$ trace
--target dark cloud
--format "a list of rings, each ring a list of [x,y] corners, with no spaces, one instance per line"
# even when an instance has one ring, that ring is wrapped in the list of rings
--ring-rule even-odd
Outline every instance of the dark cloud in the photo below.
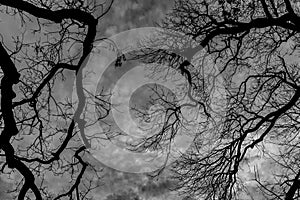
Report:
[[[108,195],[105,200],[141,200],[141,199],[138,194],[131,189],[130,190],[124,191],[120,191],[116,193]]]
[[[162,20],[167,12],[172,8],[174,1],[172,0],[139,0],[140,1],[134,0],[115,0],[114,4],[108,15],[106,15],[100,23],[99,27],[101,36],[105,35],[110,36],[120,32],[134,28],[147,27],[152,26],[156,26],[157,23]]]
[[[170,192],[170,190],[175,182],[170,181],[172,180],[166,179],[157,181],[149,179],[147,182],[140,186],[139,185],[139,189],[140,193],[147,197],[158,197],[165,194]]]

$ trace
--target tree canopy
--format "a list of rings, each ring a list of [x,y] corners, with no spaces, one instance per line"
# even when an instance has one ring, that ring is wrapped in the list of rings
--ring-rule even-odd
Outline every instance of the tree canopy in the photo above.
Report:
[[[191,88],[188,92],[193,102],[197,102],[198,113],[207,121],[198,124],[198,128],[193,145],[172,166],[174,178],[178,180],[177,189],[187,195],[205,199],[255,199],[259,198],[270,199],[298,199],[300,190],[299,151],[299,103],[300,91],[298,55],[299,40],[300,8],[297,1],[287,0],[256,0],[252,1],[226,0],[177,0],[173,9],[160,25],[164,29],[159,37],[147,41],[162,49],[145,48],[137,57],[148,63],[164,63],[175,69],[179,70],[187,79]],[[160,148],[162,144],[170,144],[170,140],[176,138],[177,126],[183,119],[181,110],[188,105],[179,105],[173,102],[173,109],[166,110],[166,116],[175,116],[165,123],[169,131],[163,131],[153,136],[146,138],[139,147],[143,149]],[[220,102],[224,109],[216,111],[211,93],[218,88],[213,84],[221,79],[224,89],[221,94],[226,102]],[[218,69],[213,77],[207,75],[206,70],[214,68]],[[202,61],[207,59],[214,62],[209,65]],[[208,84],[213,85],[213,89],[209,89]],[[194,103],[191,108],[195,108]]]
[[[300,177],[299,148],[300,82],[298,56],[300,25],[300,4],[295,0],[176,0],[173,9],[159,25],[162,31],[155,37],[142,41],[139,51],[119,56],[115,63],[116,67],[122,68],[122,64],[129,60],[140,60],[146,63],[164,64],[180,72],[188,82],[185,92],[191,102],[182,104],[175,98],[159,88],[154,88],[156,96],[152,100],[152,104],[162,103],[164,115],[162,129],[155,134],[145,138],[132,146],[135,151],[149,151],[170,147],[177,136],[183,134],[192,134],[194,143],[171,166],[171,174],[176,184],[173,188],[188,198],[205,199],[280,199],[291,200],[300,198]],[[9,193],[19,199],[64,199],[91,199],[90,192],[99,186],[101,169],[86,161],[86,147],[77,135],[84,136],[84,130],[87,120],[81,115],[87,102],[82,82],[84,63],[92,51],[95,42],[105,40],[97,35],[99,21],[109,10],[114,1],[80,0],[0,0],[1,15],[6,16],[8,20],[15,20],[19,27],[19,33],[11,38],[1,37],[0,50],[1,102],[0,123],[1,129],[0,144],[2,163],[1,172],[14,183]],[[79,102],[75,102],[56,94],[61,82],[65,79],[66,73],[72,73],[76,78],[76,94]],[[99,120],[105,119],[113,108],[106,94],[98,94]],[[132,190],[128,193],[112,194],[107,199],[121,199],[122,195],[129,199],[140,199]],[[135,112],[145,121],[149,120],[149,113],[137,108]],[[52,191],[59,177],[68,185],[60,185],[60,191]],[[153,72],[159,72],[160,68],[154,67]],[[193,127],[193,132],[186,131],[189,127]]]
[[[10,24],[14,24],[18,27],[15,33],[1,37],[0,51],[1,63],[1,124],[0,147],[2,153],[3,163],[1,171],[6,177],[12,181],[12,186],[9,191],[14,199],[59,199],[67,197],[81,199],[88,199],[90,191],[99,186],[99,180],[94,179],[99,176],[100,169],[96,168],[83,159],[85,152],[85,148],[80,141],[72,138],[81,130],[78,126],[82,107],[75,108],[69,100],[58,95],[59,84],[64,80],[67,72],[80,76],[82,64],[93,48],[93,43],[99,39],[97,35],[99,21],[109,10],[113,1],[78,0],[74,1],[64,0],[60,1],[52,0],[20,0],[10,1],[5,0],[0,1],[1,15]],[[79,80],[77,93],[84,92]],[[57,190],[58,186],[59,182],[66,183]],[[65,180],[57,182],[59,177]],[[83,176],[84,172],[91,176]]]

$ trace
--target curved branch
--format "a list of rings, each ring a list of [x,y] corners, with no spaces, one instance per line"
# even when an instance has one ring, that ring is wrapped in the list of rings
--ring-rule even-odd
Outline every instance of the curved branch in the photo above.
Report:
[[[17,96],[13,90],[13,85],[18,83],[20,75],[17,70],[1,43],[0,44],[0,53],[1,61],[0,65],[4,73],[4,76],[1,81],[1,105],[4,122],[4,129],[0,136],[0,148],[5,152],[6,160],[8,167],[17,169],[23,176],[25,180],[25,182],[19,194],[18,200],[23,200],[25,196],[29,189],[33,191],[36,197],[36,199],[40,200],[42,199],[41,194],[34,182],[35,179],[32,173],[25,164],[24,164],[19,160],[14,157],[14,149],[10,143],[10,139],[14,136],[18,134],[18,131],[13,113],[12,99]]]

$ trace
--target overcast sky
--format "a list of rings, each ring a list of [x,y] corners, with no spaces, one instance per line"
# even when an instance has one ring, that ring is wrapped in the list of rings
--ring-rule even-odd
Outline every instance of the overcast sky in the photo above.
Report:
[[[112,9],[100,24],[100,32],[109,37],[124,31],[135,28],[148,27],[154,26],[162,19],[167,11],[172,8],[173,0],[145,0],[141,1],[133,0],[116,0]],[[107,173],[103,180],[105,185],[98,190],[98,197],[102,200],[101,198],[105,194],[114,194],[126,197],[125,193],[129,193],[132,192],[147,200],[171,200],[182,199],[176,194],[170,194],[167,188],[171,186],[171,181],[164,176],[158,180],[151,180],[143,174],[133,174],[117,171],[113,169],[106,168]]]

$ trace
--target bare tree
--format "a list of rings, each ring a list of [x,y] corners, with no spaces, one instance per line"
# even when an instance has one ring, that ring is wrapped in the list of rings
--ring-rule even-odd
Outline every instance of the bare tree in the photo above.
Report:
[[[178,181],[177,189],[187,195],[207,199],[251,199],[250,188],[255,187],[259,188],[266,199],[298,199],[300,194],[299,164],[299,104],[300,90],[298,56],[299,39],[300,11],[297,1],[287,0],[256,0],[252,1],[228,0],[177,0],[174,8],[161,25],[164,30],[159,37],[145,41],[159,48],[145,48],[141,51],[136,53],[135,58],[139,58],[148,63],[164,63],[180,71],[187,79],[189,83],[188,94],[193,103],[181,105],[174,101],[168,101],[164,99],[170,105],[165,110],[166,120],[161,132],[147,138],[137,145],[140,150],[159,148],[164,145],[171,145],[170,141],[175,138],[180,126],[184,125],[181,112],[184,107],[197,108],[206,121],[198,124],[199,129],[195,136],[194,145],[173,164],[173,175]],[[224,112],[216,113],[212,107],[211,91],[206,87],[210,80],[203,70],[205,65],[199,61],[204,60],[208,56],[219,69],[214,78],[222,77],[225,90],[224,94],[226,101],[224,105]],[[260,151],[260,157],[271,165],[268,178],[263,176],[262,169],[252,165],[252,177],[245,177],[243,174],[253,155],[257,155]],[[198,53],[205,51],[205,55]]]
[[[1,68],[1,126],[0,147],[4,161],[0,171],[9,176],[14,183],[10,191],[12,196],[20,199],[60,199],[68,197],[72,199],[90,199],[89,193],[99,185],[99,181],[95,179],[101,170],[91,165],[83,158],[86,154],[84,147],[78,138],[79,131],[83,131],[79,125],[82,124],[81,114],[85,99],[80,97],[76,107],[69,99],[64,99],[58,91],[58,84],[65,80],[67,71],[80,78],[76,81],[78,97],[83,94],[81,79],[84,61],[92,49],[94,41],[102,38],[97,38],[97,28],[99,21],[109,10],[114,1],[74,0],[0,0],[1,13],[11,18],[20,28],[20,34],[12,38],[2,38],[0,46]],[[57,177],[62,177],[65,184],[60,186]],[[60,191],[54,191],[52,186],[60,187]],[[22,176],[17,178],[19,172]]]

